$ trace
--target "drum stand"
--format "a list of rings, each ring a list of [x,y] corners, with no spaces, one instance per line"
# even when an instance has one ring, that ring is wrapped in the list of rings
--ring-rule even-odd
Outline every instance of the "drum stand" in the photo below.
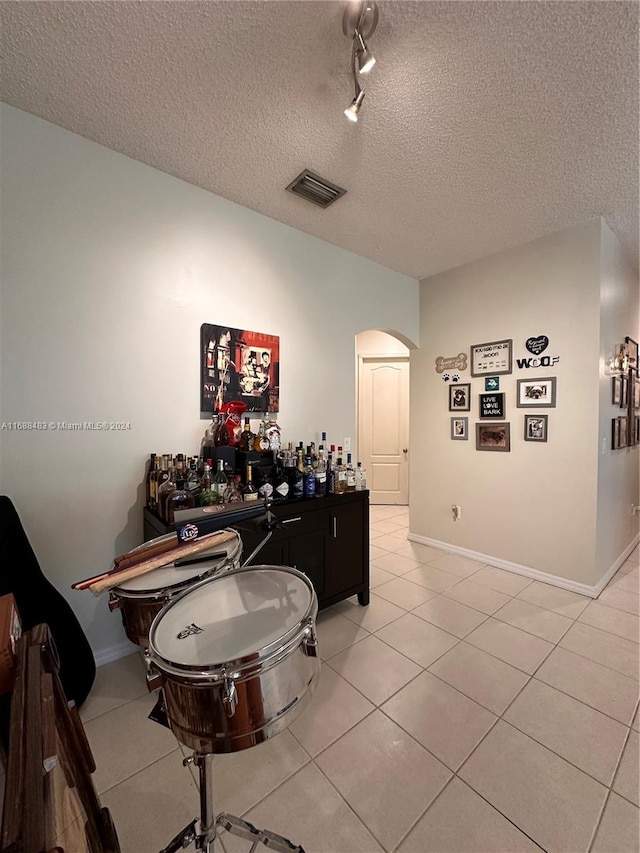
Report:
[[[260,845],[280,853],[306,853],[302,847],[275,833],[257,828],[242,819],[226,813],[220,813],[216,817],[213,808],[213,754],[195,753],[182,761],[185,766],[195,764],[199,769],[200,813],[199,826],[196,830],[197,818],[190,822],[160,853],[176,853],[195,842],[196,850],[213,853],[217,826],[252,843],[248,853],[255,853]]]
[[[248,822],[227,813],[221,813],[216,816],[213,807],[213,754],[195,752],[183,760],[184,767],[195,763],[199,772],[200,810],[200,819],[194,819],[159,853],[177,853],[195,842],[196,850],[213,853],[217,826],[252,843],[248,853],[256,853],[259,844],[278,853],[306,853],[302,847],[273,832],[257,828]],[[283,523],[274,518],[267,507],[267,517],[263,523],[266,535],[241,566],[246,567],[271,537],[274,529],[284,527]]]

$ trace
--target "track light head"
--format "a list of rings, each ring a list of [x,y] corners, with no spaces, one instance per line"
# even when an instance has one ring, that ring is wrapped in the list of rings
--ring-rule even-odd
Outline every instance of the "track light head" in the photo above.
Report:
[[[352,123],[357,123],[358,119],[358,114],[366,93],[361,89],[353,100],[350,106],[344,110],[344,114]]]
[[[355,41],[356,57],[358,71],[361,75],[369,73],[375,64],[376,61],[374,56],[370,52],[360,33],[356,30],[354,37]]]

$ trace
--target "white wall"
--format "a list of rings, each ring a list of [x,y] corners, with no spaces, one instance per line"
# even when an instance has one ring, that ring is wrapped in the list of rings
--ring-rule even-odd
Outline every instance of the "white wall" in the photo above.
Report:
[[[598,512],[598,399],[600,384],[600,291],[599,280],[600,224],[595,220],[420,282],[420,349],[411,353],[411,533],[580,583],[593,586],[603,568],[596,563],[595,535]],[[472,382],[469,441],[451,441],[447,386],[435,371],[436,356],[452,356],[476,344],[513,337],[514,373],[500,377],[500,390],[506,392],[507,420],[511,425],[511,453],[477,451],[474,446],[479,393],[484,391],[484,380],[463,372],[461,382]],[[524,409],[516,408],[516,379],[557,376],[557,408],[545,410],[549,417],[549,443],[524,442]],[[542,334],[551,339],[546,354],[561,356],[559,364],[550,369],[517,369],[514,358],[526,356],[525,339]],[[452,521],[451,504],[462,506],[462,520]]]
[[[385,332],[374,330],[368,330],[360,333],[356,337],[356,351],[357,355],[380,355],[409,356],[409,348],[399,340],[391,335]]]
[[[608,226],[603,222],[600,245],[600,332],[599,445],[601,452],[598,458],[598,505],[596,573],[600,577],[622,555],[626,547],[638,533],[640,516],[631,514],[631,506],[640,504],[639,466],[640,450],[638,445],[611,452],[611,419],[627,413],[612,403],[611,376],[605,373],[605,364],[615,345],[625,341],[625,335],[640,342],[640,312],[638,278],[619,242]],[[603,442],[607,450],[602,452]]]
[[[108,568],[113,556],[141,542],[144,462],[150,451],[195,453],[207,422],[199,420],[199,328],[203,322],[220,323],[281,336],[281,424],[285,440],[317,440],[322,429],[332,436],[355,435],[354,335],[367,328],[390,328],[418,342],[418,287],[417,282],[159,172],[13,108],[1,106],[0,126],[2,149],[2,372],[1,421],[129,421],[132,429],[118,432],[2,432],[2,488],[15,502],[46,575],[65,594],[79,616],[95,651],[101,653],[124,639],[118,614],[109,614],[105,600],[69,591],[72,581]]]

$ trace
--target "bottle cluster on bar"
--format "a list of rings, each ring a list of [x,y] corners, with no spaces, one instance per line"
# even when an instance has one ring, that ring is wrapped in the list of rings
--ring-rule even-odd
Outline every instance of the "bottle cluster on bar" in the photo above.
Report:
[[[278,502],[292,499],[321,497],[366,489],[366,472],[360,461],[354,468],[350,452],[344,455],[342,446],[329,445],[324,431],[317,449],[314,441],[307,445],[300,441],[296,448],[290,441],[285,449],[282,445],[280,428],[274,419],[263,420],[257,433],[252,432],[249,418],[245,418],[244,429],[235,432],[221,417],[215,416],[202,441],[199,455],[190,457],[183,454],[151,454],[146,475],[146,506],[168,524],[174,524],[176,510],[223,503],[229,504],[266,498]]]

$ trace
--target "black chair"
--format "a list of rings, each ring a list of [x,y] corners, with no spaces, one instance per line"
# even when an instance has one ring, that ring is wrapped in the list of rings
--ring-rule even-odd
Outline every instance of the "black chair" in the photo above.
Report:
[[[68,602],[44,576],[10,497],[0,495],[0,595],[12,593],[15,598],[24,631],[28,630],[40,623],[45,623],[49,626],[60,660],[60,677],[67,699],[75,701],[76,706],[80,706],[88,695],[95,679],[96,667],[91,648],[79,622]]]

